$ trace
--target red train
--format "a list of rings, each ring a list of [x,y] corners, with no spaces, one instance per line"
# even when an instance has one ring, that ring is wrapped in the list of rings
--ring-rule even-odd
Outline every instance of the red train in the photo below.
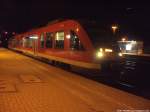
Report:
[[[112,46],[114,45],[112,38],[109,34],[102,30],[97,27],[94,26],[95,24],[91,22],[82,22],[74,20],[65,20],[61,21],[57,21],[50,23],[47,25],[43,27],[34,29],[24,33],[14,36],[14,38],[9,41],[9,48],[13,49],[34,55],[35,56],[43,57],[53,61],[65,63],[67,64],[85,68],[92,69],[101,69],[102,67],[102,63],[115,61],[121,54],[118,55],[118,51],[117,51],[116,47]],[[102,32],[105,33],[102,37]]]

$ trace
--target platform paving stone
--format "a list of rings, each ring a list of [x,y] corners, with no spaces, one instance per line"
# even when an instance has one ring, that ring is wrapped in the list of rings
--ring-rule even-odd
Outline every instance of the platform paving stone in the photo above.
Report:
[[[41,79],[34,75],[21,75],[19,76],[21,80],[25,83],[41,83],[43,81]]]
[[[0,80],[0,93],[9,92],[16,92],[16,89],[15,84],[13,84],[6,81],[8,80]]]

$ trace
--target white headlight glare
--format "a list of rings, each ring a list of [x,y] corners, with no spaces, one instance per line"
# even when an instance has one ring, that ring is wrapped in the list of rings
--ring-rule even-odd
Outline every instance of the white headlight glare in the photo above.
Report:
[[[98,52],[97,55],[97,57],[101,58],[102,56],[103,58],[103,53],[102,52]]]
[[[121,58],[123,55],[122,53],[118,53],[118,54]]]

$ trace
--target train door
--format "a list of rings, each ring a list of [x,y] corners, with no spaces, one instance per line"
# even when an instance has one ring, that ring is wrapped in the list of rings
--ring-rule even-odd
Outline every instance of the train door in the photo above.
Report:
[[[32,38],[32,47],[33,53],[34,55],[38,55],[38,36],[34,36],[29,38]]]
[[[34,55],[37,55],[38,53],[38,39],[34,39],[33,42],[33,49]]]

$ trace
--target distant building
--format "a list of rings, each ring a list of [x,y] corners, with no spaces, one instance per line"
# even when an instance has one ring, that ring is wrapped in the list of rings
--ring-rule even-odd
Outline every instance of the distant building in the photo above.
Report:
[[[125,41],[121,40],[123,41],[118,41],[119,47],[121,52],[125,54],[134,54],[139,55],[143,54],[143,42],[141,41]]]

